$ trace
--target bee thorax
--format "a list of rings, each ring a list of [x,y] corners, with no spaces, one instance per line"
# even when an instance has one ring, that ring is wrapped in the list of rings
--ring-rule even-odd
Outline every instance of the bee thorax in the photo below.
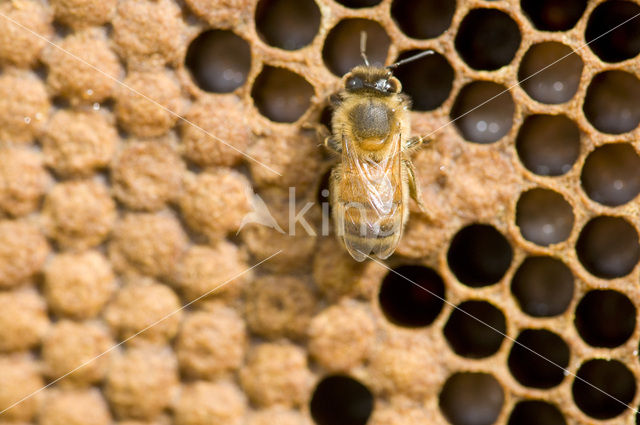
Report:
[[[354,106],[350,113],[353,134],[355,138],[360,140],[375,139],[382,141],[388,136],[391,130],[391,122],[392,112],[385,104],[376,102],[365,102]]]

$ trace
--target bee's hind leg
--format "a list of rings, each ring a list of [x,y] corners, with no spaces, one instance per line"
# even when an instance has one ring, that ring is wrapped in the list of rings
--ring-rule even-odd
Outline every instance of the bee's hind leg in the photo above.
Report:
[[[423,212],[427,213],[427,211],[422,200],[422,197],[419,186],[417,184],[415,176],[415,172],[414,167],[411,161],[405,158],[403,161],[407,171],[407,180],[409,189],[409,193],[410,197],[414,200]]]

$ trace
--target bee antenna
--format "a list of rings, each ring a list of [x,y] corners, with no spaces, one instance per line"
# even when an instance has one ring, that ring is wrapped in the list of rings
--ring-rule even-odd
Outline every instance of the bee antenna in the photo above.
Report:
[[[425,50],[407,58],[401,60],[393,64],[386,66],[385,68],[390,70],[398,68],[398,67],[408,63],[412,62],[421,58],[436,53],[432,50]]]
[[[366,66],[370,66],[370,64],[367,57],[366,52],[367,35],[366,31],[361,31],[360,36],[360,54]]]

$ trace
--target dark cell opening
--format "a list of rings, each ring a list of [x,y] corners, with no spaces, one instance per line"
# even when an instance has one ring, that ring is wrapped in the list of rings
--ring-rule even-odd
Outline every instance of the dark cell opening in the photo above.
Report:
[[[407,36],[418,39],[427,39],[437,37],[449,28],[456,9],[456,0],[394,0],[391,6],[391,15],[400,28]]]
[[[524,166],[535,174],[547,176],[557,176],[565,174],[570,170],[580,154],[580,133],[576,124],[564,115],[532,115],[526,118],[519,131],[516,141],[516,148],[519,156]]]
[[[592,290],[581,299],[576,309],[575,316],[575,325],[583,340],[593,346],[611,348],[624,344],[631,336],[635,328],[636,322],[636,310],[629,298],[619,292],[611,290]]]
[[[614,70],[602,72],[593,78],[587,90],[583,106],[583,110],[590,123],[601,132],[612,134],[621,134],[635,129],[640,121],[640,82],[634,75],[627,72]]]
[[[599,147],[589,154],[585,161],[582,171],[581,180],[583,188],[589,197],[595,201],[608,206],[616,206],[624,204],[635,198],[640,191],[640,157],[631,144],[621,143],[615,143]]]
[[[492,143],[497,141],[507,134],[513,125],[513,118],[515,107],[513,100],[508,90],[502,85],[488,81],[474,81],[463,87],[457,96],[450,114],[451,118],[462,135],[466,140],[477,143]]]
[[[202,33],[192,41],[187,50],[185,64],[196,84],[204,91],[218,93],[226,93],[231,92],[245,83],[251,66],[251,52],[248,42],[231,31],[223,30],[210,30]]]
[[[500,349],[506,330],[506,320],[504,314],[497,308],[488,302],[475,300],[461,303],[451,314],[444,328],[444,335],[453,350],[459,355],[471,358],[483,358],[493,355]]]
[[[373,396],[367,387],[351,377],[339,375],[333,375],[325,378],[319,382],[314,391],[310,403],[310,413],[316,425],[366,425],[373,409],[374,401]]]
[[[572,300],[574,291],[574,280],[571,270],[561,261],[552,257],[535,256],[526,258],[515,273],[511,285],[511,290],[521,309],[527,314],[534,317],[549,317],[559,315],[565,312]]]
[[[387,58],[390,39],[381,25],[375,21],[364,19],[355,18],[341,20],[328,34],[325,41],[322,54],[325,64],[332,73],[338,76],[344,75],[354,67],[363,63],[360,53],[360,40],[362,31],[367,32],[367,41],[366,52],[370,63],[379,66],[384,65]]]
[[[540,102],[550,104],[557,104],[569,101],[575,94],[579,86],[583,65],[582,58],[569,47],[557,42],[544,42],[532,46],[525,54],[520,64],[518,78],[523,88],[531,98]]]
[[[570,355],[569,347],[561,337],[554,333],[545,329],[526,329],[520,333],[512,347],[508,359],[508,365],[511,373],[518,382],[527,387],[546,389],[559,385],[565,377],[564,369],[568,366]]]
[[[513,254],[512,249],[505,237],[492,226],[483,224],[472,224],[460,230],[454,237],[450,245],[447,257],[449,266],[451,270],[460,282],[472,287],[480,287],[495,284],[502,278],[510,266]]]
[[[397,325],[408,327],[417,327],[428,326],[434,321],[441,311],[444,303],[445,291],[444,281],[435,271],[427,267],[410,265],[398,267],[386,274],[380,287],[379,300],[381,308],[388,320]]]
[[[535,188],[521,194],[516,207],[516,223],[523,237],[529,241],[542,246],[547,246],[564,241],[569,237],[574,223],[574,217],[571,205],[558,193],[552,190],[540,188]]]
[[[523,400],[516,404],[510,415],[507,425],[567,425],[562,413],[555,405],[541,400]]]
[[[352,8],[361,8],[372,7],[377,5],[381,3],[382,0],[335,0],[339,3],[347,7]]]
[[[504,12],[494,9],[474,9],[469,12],[461,22],[455,40],[455,47],[462,59],[472,68],[479,70],[495,70],[507,65],[512,61],[521,42],[521,36],[518,26],[512,18]]]
[[[331,168],[328,171],[324,173],[320,181],[319,181],[316,200],[321,207],[325,204],[329,205],[329,184],[331,172]]]
[[[545,31],[565,31],[574,27],[586,9],[587,0],[564,0],[560,2],[556,0],[521,0],[521,7],[524,12],[529,18],[537,29]]]
[[[310,105],[311,97],[314,93],[313,88],[303,77],[293,72],[286,69],[269,66],[265,66],[254,82],[251,94],[255,104],[261,114],[273,121],[278,122],[285,122],[289,123],[294,122],[304,114]]]
[[[618,416],[628,408],[636,393],[636,382],[633,374],[624,364],[616,360],[593,359],[586,362],[580,367],[577,374],[578,378],[574,379],[572,390],[574,401],[579,408],[586,414],[596,419],[604,420]]]
[[[269,45],[287,50],[297,50],[311,43],[319,29],[321,16],[319,9],[314,0],[260,0],[257,6],[255,16],[257,32],[264,41]]]
[[[640,258],[640,247],[638,241],[638,235],[634,227],[622,217],[600,216],[589,221],[583,228],[576,244],[577,255],[582,265],[591,273],[599,278],[611,279],[624,276],[631,272]]]
[[[640,12],[640,6],[633,2],[613,0],[602,3],[594,9],[589,18],[585,33],[585,39],[589,46],[599,58],[606,62],[620,62],[637,56],[640,51],[640,26],[635,19]]]
[[[500,384],[492,375],[485,373],[476,373],[465,372],[452,374],[444,384],[439,397],[439,405],[443,414],[452,425],[492,425],[497,419],[504,403],[504,392]]]
[[[438,53],[430,55],[409,63],[398,68],[394,73],[397,78],[401,81],[404,93],[408,94],[411,98],[413,102],[413,110],[422,111],[429,111],[438,108],[448,98],[451,91],[454,77],[454,70],[444,56]],[[419,50],[413,50],[402,53],[396,60],[397,61],[410,57],[420,52]]]

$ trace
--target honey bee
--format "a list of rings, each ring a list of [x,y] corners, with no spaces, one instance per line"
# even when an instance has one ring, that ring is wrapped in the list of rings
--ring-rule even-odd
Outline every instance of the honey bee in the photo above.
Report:
[[[366,33],[361,34],[360,51],[365,65],[356,66],[343,77],[343,89],[331,98],[334,112],[331,119],[332,133],[323,141],[326,147],[340,156],[340,161],[332,170],[329,183],[330,201],[336,234],[342,240],[347,250],[356,261],[364,261],[371,253],[382,259],[389,257],[396,249],[409,215],[409,198],[413,199],[424,211],[419,188],[416,183],[415,170],[408,154],[424,143],[426,137],[410,137],[410,119],[409,112],[411,104],[409,97],[401,92],[401,82],[392,75],[392,70],[401,65],[433,53],[428,50],[386,67],[370,65],[366,55]]]

